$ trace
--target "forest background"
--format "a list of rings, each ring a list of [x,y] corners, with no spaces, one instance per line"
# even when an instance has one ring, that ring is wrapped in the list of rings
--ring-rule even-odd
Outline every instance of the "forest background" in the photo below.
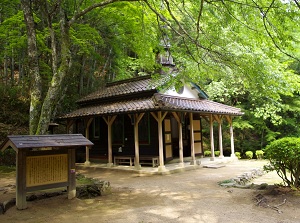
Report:
[[[9,134],[47,134],[48,125],[58,115],[74,110],[76,106],[76,100],[93,91],[104,86],[106,82],[149,74],[156,76],[164,69],[157,61],[157,53],[170,53],[176,65],[176,73],[171,73],[163,88],[174,86],[179,89],[182,80],[190,80],[200,85],[212,100],[241,108],[245,115],[234,120],[235,138],[235,149],[243,154],[247,151],[254,151],[262,149],[276,139],[288,136],[299,137],[300,107],[299,87],[300,63],[300,0],[294,0],[154,0],[54,0],[1,0],[0,8],[0,143]],[[171,47],[169,52],[165,52],[161,43],[162,39],[169,42]],[[228,133],[224,132],[224,148],[230,148]]]

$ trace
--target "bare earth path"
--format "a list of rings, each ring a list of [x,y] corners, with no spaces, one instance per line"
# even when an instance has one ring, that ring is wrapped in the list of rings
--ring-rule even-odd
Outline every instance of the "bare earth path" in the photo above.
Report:
[[[117,223],[121,222],[152,223],[156,222],[219,223],[227,222],[234,223],[300,223],[300,195],[294,192],[272,195],[267,195],[267,191],[254,189],[225,188],[219,186],[218,182],[230,179],[245,172],[261,166],[266,163],[259,161],[238,161],[217,169],[210,169],[204,168],[168,175],[137,176],[136,174],[117,171],[101,170],[79,170],[85,175],[109,181],[112,187],[112,193],[95,199],[81,200],[77,199],[69,200],[64,195],[43,200],[28,202],[28,209],[19,211],[14,208],[9,209],[4,215],[0,215],[0,222],[62,222],[66,223],[105,222]],[[272,206],[280,204],[286,199],[285,203],[280,206],[281,215],[275,210],[268,207],[257,206],[254,197],[261,193],[266,199],[268,205]],[[265,181],[278,181],[275,175],[266,175],[255,180],[259,184]],[[11,182],[11,178],[1,178],[0,183],[0,188]],[[0,201],[3,201],[5,195],[0,192]]]

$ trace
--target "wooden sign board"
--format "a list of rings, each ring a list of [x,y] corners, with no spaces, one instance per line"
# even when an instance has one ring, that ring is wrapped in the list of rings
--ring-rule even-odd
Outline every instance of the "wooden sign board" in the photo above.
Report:
[[[68,180],[68,154],[58,154],[56,155],[33,156],[26,157],[26,187],[38,186],[42,185],[58,183],[67,182]]]

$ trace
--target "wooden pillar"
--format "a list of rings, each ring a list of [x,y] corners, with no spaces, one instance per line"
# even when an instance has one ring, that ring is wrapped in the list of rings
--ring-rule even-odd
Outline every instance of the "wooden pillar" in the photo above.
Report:
[[[180,160],[179,165],[183,167],[184,166],[183,155],[183,144],[182,127],[183,119],[183,115],[181,115],[181,113],[172,112],[172,113],[178,124],[179,138],[179,158]]]
[[[223,151],[222,135],[222,117],[223,119],[222,115],[218,116],[219,115],[215,115],[214,118],[217,120],[218,124],[218,128],[219,144],[220,158],[224,158]]]
[[[140,113],[142,114],[134,114],[131,118],[135,119],[133,120],[134,126],[134,132],[135,148],[135,160],[134,165],[135,163],[135,168],[140,169],[141,167],[141,165],[139,163],[139,140],[138,129],[139,131],[138,125],[144,114],[145,113]]]
[[[87,120],[85,128],[85,136],[88,140],[89,138],[89,129],[91,122],[92,124],[93,118],[91,118]],[[88,146],[86,146],[86,160],[84,164],[84,165],[89,166],[90,166],[89,155],[89,151],[90,147]]]
[[[74,123],[74,120],[68,120],[67,123],[66,128],[66,132],[67,134],[71,134],[72,132],[71,133],[71,128]]]
[[[161,111],[159,111],[158,110],[157,115],[155,113],[151,112],[151,115],[155,118],[158,123],[158,128],[159,146],[159,164],[158,171],[160,172],[165,171],[164,161],[163,148],[164,150],[163,143],[163,139],[162,124],[163,120],[165,117],[167,113],[166,111],[163,115]]]
[[[103,118],[106,123],[108,127],[108,162],[107,166],[110,167],[113,165],[112,158],[112,125],[116,117],[116,115],[114,116],[109,116],[106,118],[107,117],[103,117]]]
[[[76,179],[75,162],[75,149],[68,149],[68,157],[69,165],[68,182],[68,189],[67,187],[68,195],[68,199],[72,199],[76,197]]]
[[[26,151],[22,150],[23,149],[18,149],[16,155],[16,162],[17,166],[16,173],[16,203],[17,209],[22,210],[27,208],[26,193]]]
[[[213,161],[215,160],[214,147],[214,141],[213,126],[213,116],[211,113],[210,118],[210,136],[211,152],[211,156],[210,160]]]
[[[230,133],[231,149],[231,157],[236,158],[234,146],[234,139],[233,130],[233,126],[232,117],[228,116],[226,116],[228,123],[229,121],[230,127]]]
[[[190,127],[190,136],[191,152],[191,165],[195,165],[196,164],[195,153],[194,137],[194,133],[193,118],[193,113],[189,113]]]
[[[218,128],[219,132],[218,130],[219,134],[219,146],[220,156],[218,157],[223,158],[224,158],[223,150],[222,135],[222,122],[219,122],[218,124]]]

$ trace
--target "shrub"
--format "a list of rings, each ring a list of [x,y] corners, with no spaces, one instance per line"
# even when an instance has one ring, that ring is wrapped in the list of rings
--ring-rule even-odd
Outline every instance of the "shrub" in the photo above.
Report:
[[[251,151],[246,151],[245,156],[246,154],[247,159],[252,159],[253,157],[253,152]]]
[[[2,152],[0,150],[0,165],[10,166],[14,166],[16,163],[16,155],[15,151],[11,148],[9,148],[7,149]]]
[[[265,152],[265,158],[269,159],[270,164],[264,167],[266,171],[271,171],[275,170],[279,176],[289,187],[293,187],[298,188],[300,187],[300,138],[292,137],[287,137],[272,142],[271,144],[266,147]]]
[[[239,152],[235,152],[235,156],[239,159],[241,159],[241,153]]]
[[[204,156],[211,156],[211,151],[207,150],[205,151],[204,152]]]
[[[260,150],[256,150],[255,154],[256,154],[257,159],[263,159],[263,157],[264,151]]]
[[[216,151],[214,152],[215,156],[220,156],[220,151]]]

